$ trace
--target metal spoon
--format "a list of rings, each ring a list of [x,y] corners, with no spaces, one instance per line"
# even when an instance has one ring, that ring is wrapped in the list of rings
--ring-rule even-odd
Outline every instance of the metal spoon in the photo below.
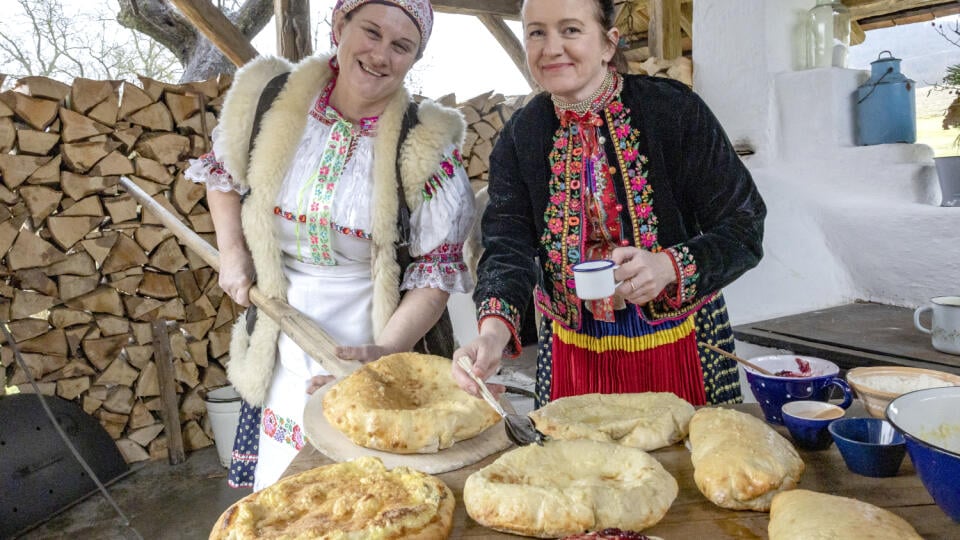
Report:
[[[484,382],[472,370],[472,364],[469,357],[463,356],[457,359],[457,363],[478,386],[482,396],[504,420],[507,437],[516,445],[523,446],[535,443],[541,446],[548,437],[536,429],[531,418],[525,415],[506,413]]]

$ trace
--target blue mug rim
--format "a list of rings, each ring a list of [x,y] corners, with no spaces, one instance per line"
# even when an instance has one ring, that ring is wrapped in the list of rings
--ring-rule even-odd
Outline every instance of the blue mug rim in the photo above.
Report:
[[[596,259],[598,260],[583,261],[572,266],[572,271],[575,272],[587,273],[607,270],[613,267],[615,264],[612,260],[606,259]],[[581,268],[585,265],[591,264],[592,263],[606,263],[594,268]]]

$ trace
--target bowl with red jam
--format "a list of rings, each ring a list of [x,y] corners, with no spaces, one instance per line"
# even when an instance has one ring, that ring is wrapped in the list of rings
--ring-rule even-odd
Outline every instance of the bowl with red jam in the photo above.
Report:
[[[770,355],[750,359],[751,363],[773,374],[765,375],[748,367],[744,367],[747,379],[754,396],[760,405],[768,422],[783,425],[782,408],[785,403],[806,400],[826,402],[830,400],[832,390],[836,388],[842,392],[843,401],[838,405],[845,410],[852,403],[853,393],[845,380],[839,376],[839,366],[827,360],[810,356],[790,355]]]

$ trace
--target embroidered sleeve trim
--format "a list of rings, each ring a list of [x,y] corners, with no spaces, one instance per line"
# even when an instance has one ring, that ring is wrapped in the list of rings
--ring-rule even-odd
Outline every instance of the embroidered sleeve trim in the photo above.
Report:
[[[225,169],[222,161],[218,160],[213,151],[201,155],[198,159],[190,160],[188,169],[183,173],[186,178],[196,183],[204,183],[208,189],[223,192],[236,192],[242,195],[247,192],[250,188],[239,185]]]
[[[514,306],[499,298],[488,298],[481,303],[478,309],[478,331],[486,317],[495,317],[503,321],[509,328],[512,336],[511,341],[507,346],[504,352],[505,355],[511,358],[519,357],[522,347],[518,330],[521,325],[521,312]]]
[[[703,302],[702,299],[697,299],[699,273],[696,262],[692,254],[686,246],[678,245],[665,250],[672,258],[677,279],[675,288],[664,289],[659,296],[641,308],[641,314],[648,322],[670,320],[685,317],[696,311]]]
[[[462,155],[458,149],[454,148],[450,155],[446,155],[441,159],[438,170],[427,181],[424,185],[422,194],[425,200],[429,200],[438,192],[442,190],[449,181],[455,178],[457,169],[463,169],[463,159]]]
[[[405,270],[405,274],[401,289],[406,290],[417,288],[438,288],[450,293],[467,293],[473,289],[473,278],[464,260],[463,253],[463,244],[444,243],[434,250],[414,260]]]

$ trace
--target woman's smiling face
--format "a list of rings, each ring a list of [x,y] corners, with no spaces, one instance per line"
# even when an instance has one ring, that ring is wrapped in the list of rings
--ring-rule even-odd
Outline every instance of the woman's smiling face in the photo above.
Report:
[[[525,0],[522,10],[525,48],[528,66],[533,77],[545,90],[567,102],[575,102],[587,98],[601,85],[606,73],[606,66],[616,51],[615,47],[619,34],[616,28],[606,31],[598,19],[597,6],[595,0]]]
[[[334,34],[338,43],[337,56],[340,72],[337,85],[350,94],[352,99],[365,110],[383,108],[395,92],[402,86],[405,76],[416,61],[421,38],[418,28],[410,17],[399,7],[376,3],[369,3],[339,18],[334,23]]]

